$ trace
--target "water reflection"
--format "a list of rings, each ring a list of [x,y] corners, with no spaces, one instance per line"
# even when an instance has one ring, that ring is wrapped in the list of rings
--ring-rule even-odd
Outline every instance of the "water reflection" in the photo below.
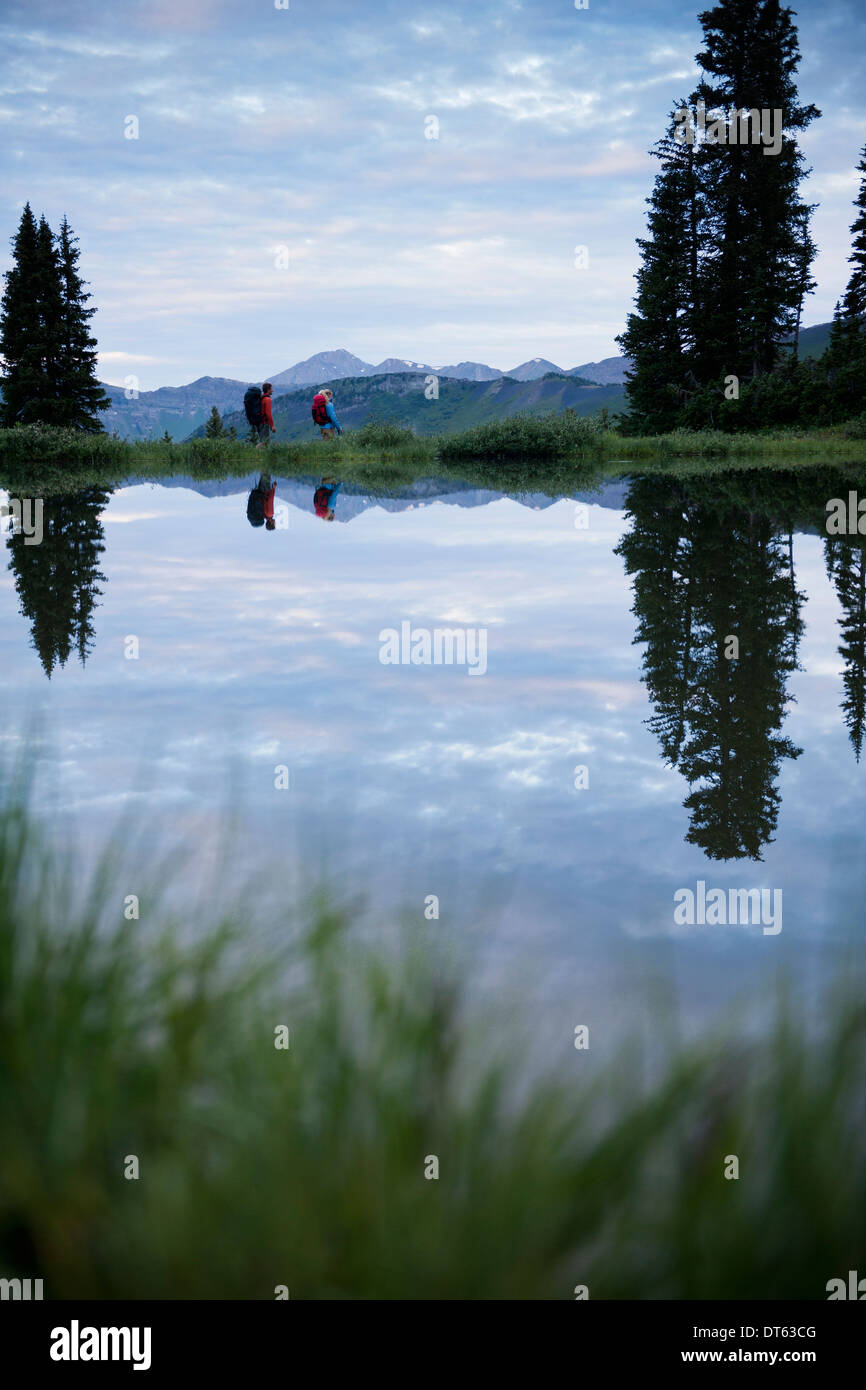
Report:
[[[634,612],[638,620],[636,640],[647,644],[642,673],[655,710],[648,722],[658,738],[665,760],[677,766],[692,788],[684,803],[691,819],[686,839],[699,846],[710,859],[760,858],[776,829],[780,800],[776,784],[782,759],[799,757],[802,751],[780,732],[789,696],[785,681],[797,665],[797,649],[803,626],[794,575],[790,532],[780,534],[771,517],[759,508],[737,505],[705,482],[690,484],[655,477],[634,480],[629,489],[626,507],[634,526],[617,548],[634,578]]]
[[[259,528],[264,526],[266,530],[271,531],[275,530],[274,503],[276,487],[269,474],[263,473],[254,487],[250,492],[247,503],[247,518],[253,528]]]
[[[842,713],[858,764],[862,748],[866,710],[866,546],[861,538],[827,537],[825,541],[825,557],[828,574],[833,584],[842,612],[839,622],[842,640],[838,650],[843,662],[843,692]]]
[[[614,551],[631,579],[636,642],[643,645],[642,676],[651,705],[648,723],[666,764],[675,767],[688,784],[686,841],[714,861],[760,860],[777,832],[782,768],[804,752],[784,731],[791,676],[798,668],[804,598],[794,575],[794,532],[808,530],[822,535],[825,566],[839,605],[842,717],[858,762],[866,717],[866,540],[825,535],[826,499],[847,492],[847,474],[828,468],[785,470],[760,469],[699,477],[645,476],[611,488],[607,504],[624,515],[627,530]],[[73,494],[45,498],[43,543],[29,545],[21,532],[8,535],[9,558],[20,608],[46,676],[65,665],[75,652],[84,664],[94,642],[93,614],[106,578],[98,568],[105,543],[100,517],[112,490],[91,486]],[[307,513],[331,521],[340,496],[340,522],[350,521],[368,498],[357,488],[326,475],[309,496],[315,479],[283,480],[280,489]],[[385,576],[398,583],[402,565],[365,540],[362,527],[356,569],[345,570],[350,592],[376,591]],[[252,528],[275,530],[276,479],[262,472],[246,497],[246,516]],[[390,512],[434,499],[432,481],[386,499]],[[232,499],[232,534],[244,528],[239,513],[249,482],[218,485]],[[607,541],[599,574],[604,593],[619,592],[611,571],[623,575]],[[278,572],[279,591],[304,585],[304,565],[293,545],[289,563],[299,564],[298,574]],[[461,506],[489,505],[493,494],[467,488],[459,494]],[[544,589],[544,560],[526,574]],[[520,499],[537,509],[554,503],[551,497],[528,498]],[[225,543],[213,558],[214,578],[226,559]],[[554,597],[537,614],[542,629]],[[343,643],[360,641],[354,633],[340,635]],[[310,610],[301,606],[302,622],[311,623]],[[449,508],[440,509],[444,535]],[[623,615],[628,602],[616,600]]]
[[[13,529],[7,539],[10,565],[22,614],[30,623],[32,641],[47,676],[67,662],[74,651],[84,665],[94,641],[92,615],[101,593],[99,585],[106,580],[99,568],[99,558],[105,549],[103,528],[100,518],[112,491],[91,486],[73,494],[45,498],[43,505],[43,533],[40,545],[30,545],[21,529]]]
[[[342,482],[330,477],[323,477],[313,496],[313,505],[316,516],[329,522],[333,522],[335,518],[335,511],[336,499],[342,487]]]

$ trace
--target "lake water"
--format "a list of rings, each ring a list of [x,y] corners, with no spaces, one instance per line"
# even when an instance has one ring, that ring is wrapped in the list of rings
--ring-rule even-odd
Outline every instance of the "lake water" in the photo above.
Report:
[[[674,989],[685,1026],[706,1022],[731,997],[765,989],[781,967],[807,990],[838,968],[863,968],[864,768],[858,760],[864,681],[863,551],[856,541],[833,543],[807,517],[823,512],[826,490],[790,502],[766,474],[748,505],[711,480],[688,488],[668,478],[607,482],[592,494],[512,496],[429,482],[384,499],[343,488],[331,524],[314,514],[311,481],[277,480],[275,530],[250,525],[246,506],[253,481],[144,483],[45,502],[42,544],[9,537],[0,585],[0,649],[7,749],[38,721],[41,738],[35,802],[55,834],[94,854],[125,812],[146,827],[147,848],[194,844],[181,876],[207,875],[229,803],[237,809],[230,850],[268,903],[323,877],[339,900],[357,901],[372,929],[396,910],[409,929],[471,948],[479,971],[518,970],[526,992],[561,1036],[606,1014],[624,1019],[649,979],[663,979]],[[391,630],[421,657],[438,628],[462,632],[476,664],[385,664],[383,631]],[[750,920],[682,922],[686,889],[700,902],[714,888]],[[729,890],[766,890],[759,918],[756,901]]]

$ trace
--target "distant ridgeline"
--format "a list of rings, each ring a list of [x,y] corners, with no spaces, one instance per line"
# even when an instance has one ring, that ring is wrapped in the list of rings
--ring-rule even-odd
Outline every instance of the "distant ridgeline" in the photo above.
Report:
[[[332,382],[339,418],[344,428],[356,429],[370,419],[410,426],[421,436],[460,431],[490,420],[520,413],[545,414],[569,407],[579,414],[588,415],[603,407],[618,411],[624,401],[623,387],[617,385],[601,386],[578,378],[552,375],[521,383],[507,376],[480,382],[442,378],[430,374],[405,372],[369,377],[340,379]],[[311,388],[307,387],[274,397],[273,412],[277,440],[308,440],[314,435],[311,419]],[[239,435],[245,435],[248,427],[241,408],[223,414],[224,428],[234,427]],[[200,426],[193,435],[203,435],[204,427]]]

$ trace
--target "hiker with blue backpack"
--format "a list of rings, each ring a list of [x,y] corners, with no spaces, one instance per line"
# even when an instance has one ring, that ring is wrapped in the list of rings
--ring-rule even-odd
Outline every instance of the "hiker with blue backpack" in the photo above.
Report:
[[[333,404],[333,391],[327,387],[322,389],[313,397],[312,408],[312,420],[320,429],[322,438],[333,438],[335,430],[337,434],[341,435],[343,431],[337,418]]]
[[[335,515],[334,505],[336,497],[342,486],[342,481],[338,481],[331,477],[323,477],[319,486],[315,491],[313,500],[315,514],[326,521],[333,522]]]
[[[269,442],[271,433],[276,432],[273,420],[271,398],[273,388],[271,382],[265,382],[262,387],[250,386],[244,394],[244,410],[249,423],[258,436],[256,448],[265,447]]]

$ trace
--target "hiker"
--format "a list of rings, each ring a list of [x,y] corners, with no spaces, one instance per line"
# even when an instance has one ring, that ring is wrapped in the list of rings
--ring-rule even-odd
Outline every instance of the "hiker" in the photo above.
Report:
[[[329,388],[325,387],[314,396],[312,404],[312,417],[314,422],[320,429],[322,438],[333,438],[335,430],[340,436],[343,432],[336,415],[333,403],[333,391]]]
[[[265,382],[262,387],[261,412],[262,419],[259,431],[259,441],[256,447],[259,448],[268,445],[271,433],[275,433],[275,427],[273,421],[271,399],[273,388],[271,382]]]
[[[319,486],[315,491],[313,500],[315,514],[322,519],[332,522],[335,518],[334,501],[343,483],[332,478],[323,477]]]
[[[267,530],[271,531],[275,530],[274,507],[274,501],[276,484],[272,482],[269,474],[262,474],[258,482],[249,495],[247,505],[247,517],[252,527],[260,527],[264,525]]]
[[[271,382],[265,382],[261,388],[254,386],[248,388],[244,397],[244,410],[249,423],[258,436],[257,449],[269,444],[270,434],[275,432],[272,413],[271,397],[273,388]]]

